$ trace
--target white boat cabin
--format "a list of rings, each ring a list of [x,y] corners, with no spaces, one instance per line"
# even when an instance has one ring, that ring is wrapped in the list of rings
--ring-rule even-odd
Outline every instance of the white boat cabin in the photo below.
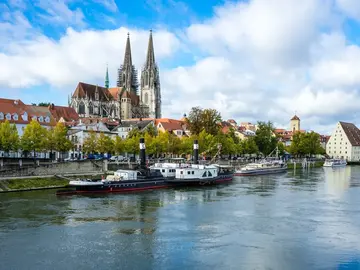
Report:
[[[113,174],[115,175],[108,175],[106,178],[106,180],[102,180],[103,182],[110,181],[115,181],[132,180],[137,180],[137,175],[138,171],[130,170],[118,170]]]
[[[175,177],[175,173],[177,168],[183,168],[190,167],[191,165],[184,163],[156,163],[152,166],[150,166],[150,169],[157,170],[159,170],[164,177]]]
[[[176,169],[175,178],[180,179],[194,179],[192,178],[207,179],[219,176],[218,175],[218,168],[214,166],[210,165],[211,166],[193,164],[191,166],[184,168],[178,168]]]

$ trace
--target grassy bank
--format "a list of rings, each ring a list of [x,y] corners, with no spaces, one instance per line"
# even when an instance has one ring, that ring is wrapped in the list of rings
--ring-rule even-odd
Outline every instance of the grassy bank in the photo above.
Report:
[[[44,178],[38,177],[40,178],[28,178],[20,179],[2,180],[1,183],[0,188],[0,192],[3,191],[11,191],[16,190],[20,191],[41,189],[45,189],[57,187],[66,187],[70,181],[66,179],[61,179],[57,177],[50,177]],[[97,179],[101,176],[97,176],[94,175],[90,176],[84,176],[68,177],[72,179],[78,178],[82,178]]]
[[[53,177],[51,178],[41,178],[23,179],[19,179],[9,180],[3,181],[3,184],[7,186],[8,189],[15,190],[23,189],[40,188],[55,187],[62,186],[66,186],[69,182],[68,180],[56,178],[57,177]]]
[[[312,168],[318,168],[323,166],[324,162],[322,161],[316,161],[316,162],[309,165],[311,169]],[[294,169],[294,163],[289,162],[288,164],[287,162],[288,169]],[[296,163],[296,168],[302,168],[302,163]]]

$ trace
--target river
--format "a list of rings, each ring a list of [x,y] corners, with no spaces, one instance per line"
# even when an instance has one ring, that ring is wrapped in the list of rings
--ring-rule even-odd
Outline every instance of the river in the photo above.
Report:
[[[237,177],[231,184],[215,187],[155,191],[120,195],[56,197],[53,190],[0,194],[0,270],[41,269],[190,269],[360,269],[348,266],[360,267],[360,166],[347,166],[346,168],[332,169],[323,168],[291,171],[285,174],[253,177]]]

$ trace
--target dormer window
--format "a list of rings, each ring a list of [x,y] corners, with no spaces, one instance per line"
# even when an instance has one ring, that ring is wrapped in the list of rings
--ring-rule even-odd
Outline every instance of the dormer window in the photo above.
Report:
[[[4,119],[4,115],[1,111],[0,113],[0,120],[3,120]]]
[[[33,116],[32,119],[32,120],[37,121],[37,116]]]
[[[39,118],[39,122],[44,122],[43,116],[40,116]]]
[[[28,116],[27,112],[24,112],[21,116],[23,120],[24,121],[28,121]]]
[[[16,122],[18,119],[18,114],[16,112],[13,116],[13,118]]]
[[[48,123],[50,122],[50,117],[48,115],[45,119],[45,122]]]
[[[9,120],[11,120],[11,114],[9,113],[6,114],[6,119]]]

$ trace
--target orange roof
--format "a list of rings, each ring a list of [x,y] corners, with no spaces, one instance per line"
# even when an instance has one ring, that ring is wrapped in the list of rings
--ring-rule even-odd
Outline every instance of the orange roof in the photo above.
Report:
[[[35,116],[41,125],[54,126],[56,122],[51,113],[49,108],[40,106],[26,105],[20,100],[4,99],[0,99],[0,112],[4,119],[1,119],[0,122],[7,120],[11,123],[22,124],[26,124],[30,123],[32,118]],[[11,114],[11,119],[7,119],[7,114]],[[47,117],[49,118],[49,122],[46,122],[45,119]],[[43,117],[43,121],[40,121],[39,117]],[[17,121],[16,117],[17,114]]]
[[[62,106],[56,106],[53,104],[52,104],[48,107],[52,115],[55,119],[55,121],[59,121],[62,117],[66,122],[74,121],[78,121],[79,120],[79,116],[75,110],[74,108]]]

